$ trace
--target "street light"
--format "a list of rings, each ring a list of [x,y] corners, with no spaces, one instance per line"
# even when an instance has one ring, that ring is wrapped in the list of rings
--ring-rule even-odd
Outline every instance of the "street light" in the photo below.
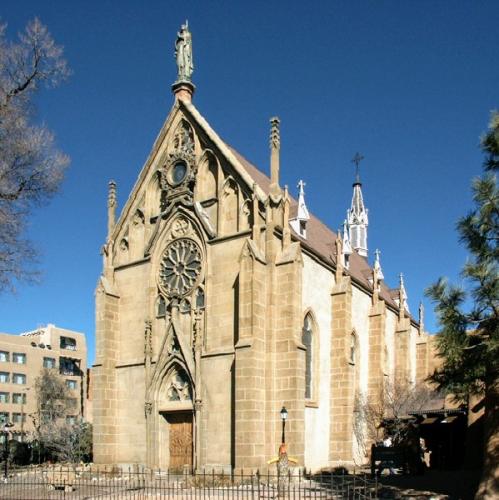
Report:
[[[288,415],[288,412],[284,405],[280,411],[280,415],[282,422],[282,444],[285,444],[285,423],[287,419]]]
[[[8,468],[9,446],[9,429],[14,426],[14,424],[10,422],[5,422],[3,426],[4,444],[4,475],[5,479],[7,479],[8,473]]]

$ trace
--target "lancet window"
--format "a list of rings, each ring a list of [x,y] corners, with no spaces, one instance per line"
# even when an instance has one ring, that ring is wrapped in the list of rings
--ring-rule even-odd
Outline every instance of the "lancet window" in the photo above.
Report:
[[[349,357],[349,362],[352,364],[356,364],[357,360],[358,353],[357,352],[357,338],[355,332],[352,332],[350,336]]]
[[[313,392],[313,381],[314,345],[314,340],[313,323],[311,315],[307,314],[305,317],[302,333],[302,342],[306,349],[305,362],[305,399],[311,399]]]
[[[166,313],[166,301],[162,295],[159,295],[157,302],[157,310],[156,314],[158,318],[165,317]]]

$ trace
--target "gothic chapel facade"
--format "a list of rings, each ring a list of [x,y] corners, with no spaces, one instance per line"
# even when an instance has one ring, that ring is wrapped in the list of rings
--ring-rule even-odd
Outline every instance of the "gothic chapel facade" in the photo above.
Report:
[[[104,262],[96,291],[96,360],[94,368],[94,461],[103,464],[141,464],[157,468],[229,468],[262,469],[276,453],[281,439],[279,411],[284,404],[289,413],[286,432],[289,453],[298,460],[299,465],[313,469],[346,463],[365,462],[367,444],[354,433],[356,395],[376,395],[386,381],[405,380],[414,383],[427,375],[429,345],[422,323],[409,315],[403,283],[394,291],[384,284],[378,253],[372,268],[367,261],[367,215],[358,178],[354,184],[353,199],[342,234],[336,234],[306,210],[302,182],[297,202],[279,184],[279,119],[271,119],[270,150],[270,179],[222,140],[190,101],[193,95],[191,38],[187,26],[183,26],[177,41],[178,80],[173,86],[175,101],[121,214],[115,222],[116,195],[114,183],[110,183],[108,206],[108,237],[103,248]]]

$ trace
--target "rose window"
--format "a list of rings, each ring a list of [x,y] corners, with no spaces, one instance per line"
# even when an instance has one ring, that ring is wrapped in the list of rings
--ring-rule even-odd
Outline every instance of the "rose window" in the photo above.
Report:
[[[173,242],[169,245],[165,251],[160,264],[159,280],[161,285],[169,295],[180,296],[184,295],[193,289],[201,273],[201,251],[199,247],[193,240],[187,239],[181,239]]]

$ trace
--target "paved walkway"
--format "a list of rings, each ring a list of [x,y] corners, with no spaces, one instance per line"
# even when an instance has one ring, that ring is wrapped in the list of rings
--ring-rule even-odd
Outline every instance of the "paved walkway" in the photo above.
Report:
[[[472,500],[478,484],[480,476],[480,471],[472,470],[456,470],[454,471],[427,471],[424,475],[418,476],[405,475],[381,476],[379,481],[383,486],[380,493],[380,498],[393,499],[416,499],[420,500],[427,499]]]

